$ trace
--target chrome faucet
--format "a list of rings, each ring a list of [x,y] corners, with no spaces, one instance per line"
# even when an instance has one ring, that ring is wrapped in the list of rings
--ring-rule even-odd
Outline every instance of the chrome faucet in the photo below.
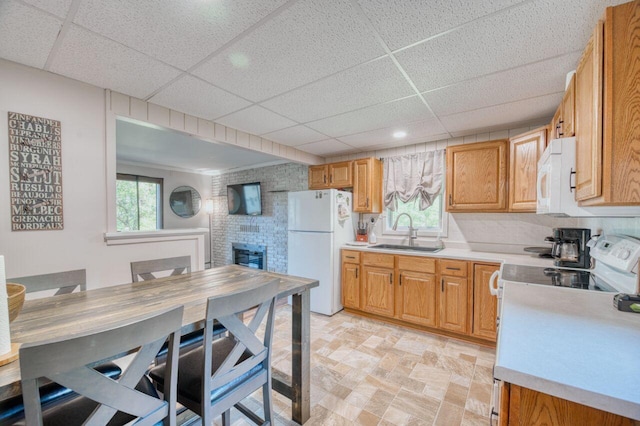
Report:
[[[414,246],[414,240],[417,239],[417,229],[414,229],[412,225],[412,217],[407,213],[401,213],[401,214],[397,216],[396,220],[392,228],[394,231],[398,229],[397,228],[398,222],[401,216],[405,215],[408,217],[410,222],[409,227],[409,246],[412,247]]]

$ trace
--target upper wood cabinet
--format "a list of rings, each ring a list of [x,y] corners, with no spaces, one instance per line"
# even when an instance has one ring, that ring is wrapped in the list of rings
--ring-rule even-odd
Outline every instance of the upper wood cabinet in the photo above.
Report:
[[[324,189],[328,188],[328,165],[324,164],[326,165],[309,166],[308,173],[309,189]]]
[[[510,146],[509,150],[510,154],[509,187],[509,201],[510,211],[519,212],[535,212],[537,195],[536,185],[537,181],[537,163],[546,146],[546,126],[510,139]]]
[[[635,1],[606,9],[604,24],[599,23],[579,64],[576,85],[576,178],[577,190],[576,199],[583,201],[580,205],[640,205],[640,158],[640,115],[640,24],[640,1]]]
[[[603,35],[604,26],[601,20],[596,27],[579,62],[576,72],[576,162],[576,200],[584,200],[600,196],[602,188],[602,76]]]
[[[309,189],[345,188],[353,186],[352,172],[353,166],[353,161],[346,161],[344,162],[340,162],[314,166],[310,166],[308,171],[309,177]]]
[[[508,207],[507,190],[508,141],[502,140],[447,147],[446,182],[446,211],[451,212],[494,212],[507,211]]]
[[[562,109],[561,117],[559,137],[572,137],[575,133],[575,128],[574,124],[575,120],[575,73],[571,79],[563,97],[561,105],[561,111]]]
[[[367,158],[363,159],[354,160],[353,165],[353,211],[359,213],[381,213],[383,208],[382,203],[382,162],[374,158]]]
[[[575,130],[575,84],[576,77],[573,75],[563,97],[562,101],[558,107],[550,125],[551,130],[548,134],[548,140],[560,138],[570,137],[574,136]]]

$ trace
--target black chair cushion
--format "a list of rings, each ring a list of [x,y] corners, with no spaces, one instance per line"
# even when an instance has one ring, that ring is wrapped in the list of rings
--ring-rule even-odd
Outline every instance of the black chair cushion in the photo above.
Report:
[[[56,383],[52,382],[39,387],[41,406],[45,409],[57,403],[66,401],[77,394],[71,390]],[[24,406],[22,394],[0,401],[0,425],[10,424],[24,418]],[[116,379],[121,376],[122,370],[118,365],[109,361],[94,368],[96,370],[110,378]]]
[[[190,350],[201,344],[204,339],[203,333],[204,329],[199,329],[183,335],[181,335],[179,348],[180,347],[181,351],[186,350]],[[215,336],[222,334],[226,331],[225,327],[219,323],[215,323],[213,329],[212,335]],[[168,348],[168,342],[165,342],[158,353],[156,357],[163,358],[167,356]]]
[[[193,401],[200,402],[201,398],[202,368],[204,356],[204,350],[201,346],[184,354],[180,355],[178,371],[178,396],[183,395]],[[231,337],[224,337],[213,342],[212,361],[212,371],[216,371],[231,351],[235,345],[235,340]],[[237,386],[247,380],[251,378],[263,370],[262,364],[259,364],[243,375],[228,383],[216,389],[212,390],[211,401],[226,393],[230,389]],[[161,364],[150,370],[149,375],[153,381],[157,383],[161,390],[164,383],[165,364]],[[245,351],[238,361],[240,363],[251,356],[249,352]]]
[[[43,426],[62,426],[81,425],[94,410],[98,404],[94,401],[88,398],[75,395],[76,397],[67,399],[46,409],[43,408]],[[156,390],[150,380],[145,375],[137,385],[136,390],[158,398]],[[117,412],[107,425],[110,426],[116,426],[125,425],[135,419],[135,417],[122,412]],[[16,423],[15,426],[21,426],[25,425],[24,420]],[[163,423],[159,422],[160,426]]]

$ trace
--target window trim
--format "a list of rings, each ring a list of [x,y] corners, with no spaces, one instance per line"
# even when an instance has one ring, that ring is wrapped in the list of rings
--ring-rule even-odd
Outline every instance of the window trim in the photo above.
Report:
[[[160,230],[164,229],[164,206],[163,202],[164,184],[164,179],[154,177],[130,174],[131,173],[116,173],[116,187],[119,180],[132,182],[136,182],[136,196],[139,205],[139,189],[138,185],[140,182],[145,183],[151,183],[159,185],[160,189],[156,195],[156,199],[157,207],[156,211],[157,215],[156,222],[156,230]],[[137,222],[139,231],[140,225],[140,211],[138,207],[138,213]],[[116,227],[117,225],[117,206],[116,208]],[[117,199],[117,190],[116,192],[116,201]]]

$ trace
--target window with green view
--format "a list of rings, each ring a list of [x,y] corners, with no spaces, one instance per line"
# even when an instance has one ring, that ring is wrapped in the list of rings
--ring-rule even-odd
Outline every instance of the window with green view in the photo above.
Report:
[[[419,203],[418,199],[405,203],[399,200],[398,201],[396,212],[386,208],[385,232],[393,232],[392,228],[398,216],[403,213],[407,213],[411,216],[414,228],[427,235],[432,234],[444,233],[442,205],[442,192],[436,198],[431,206],[423,211],[419,210]],[[404,233],[408,232],[409,223],[409,218],[405,215],[400,218],[397,228],[397,233]]]
[[[151,230],[162,229],[162,193],[163,179],[125,174],[117,174],[116,189],[116,209],[117,231]]]

